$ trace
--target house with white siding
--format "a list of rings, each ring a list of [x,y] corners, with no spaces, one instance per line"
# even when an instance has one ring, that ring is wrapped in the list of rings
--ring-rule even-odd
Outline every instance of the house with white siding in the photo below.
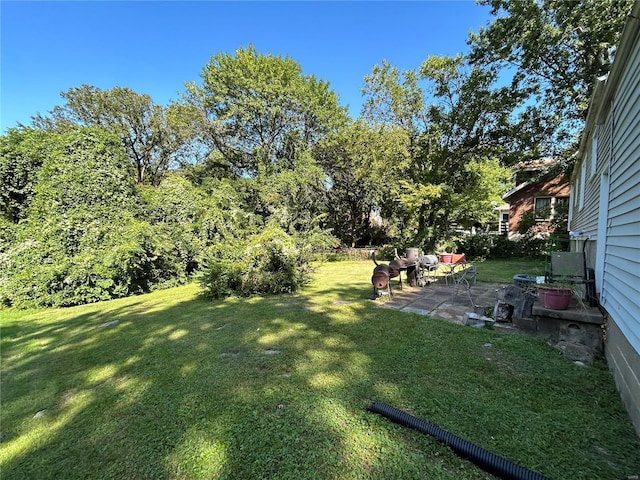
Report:
[[[598,79],[591,102],[586,123],[572,176],[569,215],[569,230],[573,232],[572,250],[583,250],[586,254],[588,266],[595,270],[596,289],[600,305],[606,319],[605,355],[624,403],[640,436],[640,1],[636,1],[626,22],[610,73],[606,76]]]

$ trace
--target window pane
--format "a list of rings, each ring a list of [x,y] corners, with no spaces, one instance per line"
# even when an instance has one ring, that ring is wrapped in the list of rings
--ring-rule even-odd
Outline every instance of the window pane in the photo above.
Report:
[[[536,218],[541,219],[545,219],[550,217],[551,211],[551,197],[544,197],[542,198],[535,198],[535,214]]]
[[[555,204],[553,208],[553,214],[554,218],[560,218],[568,216],[569,208],[569,197],[555,197]]]

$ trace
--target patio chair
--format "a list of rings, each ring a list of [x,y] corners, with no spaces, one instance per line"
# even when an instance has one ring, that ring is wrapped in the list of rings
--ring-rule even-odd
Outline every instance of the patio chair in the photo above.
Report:
[[[460,288],[464,289],[473,307],[475,304],[470,292],[471,284],[476,285],[477,275],[477,270],[475,266],[466,262],[466,258],[463,253],[460,257],[454,258],[455,262],[450,267],[449,276],[448,274],[445,278],[448,285],[451,280],[452,292],[452,302],[458,294]]]
[[[450,281],[455,284],[456,277],[463,273],[471,267],[473,266],[467,263],[466,256],[463,252],[462,254],[453,254],[450,262],[441,261],[442,266],[443,264],[444,270],[443,274],[444,276],[446,285],[449,285]],[[475,285],[475,276],[473,276],[474,285]],[[473,277],[470,274],[469,279]]]
[[[550,252],[550,259],[545,272],[545,283],[562,283],[580,286],[584,291],[584,299],[588,301],[590,306],[595,306],[596,299],[595,290],[595,278],[593,269],[586,268],[586,261],[585,254],[582,250],[581,252]]]
[[[437,273],[439,266],[438,256],[434,255],[424,255],[417,258],[416,262],[417,284],[420,286],[424,286],[432,283],[437,280]]]

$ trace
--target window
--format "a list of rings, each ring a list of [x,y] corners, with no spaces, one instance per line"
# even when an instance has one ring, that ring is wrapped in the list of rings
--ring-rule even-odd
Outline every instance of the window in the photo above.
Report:
[[[555,197],[555,201],[552,205],[552,216],[555,218],[564,216],[565,218],[569,212],[569,197]]]
[[[590,174],[591,176],[595,175],[597,168],[597,156],[598,140],[597,136],[594,135],[592,138],[591,153],[591,169]]]
[[[540,197],[535,199],[535,203],[534,207],[535,211],[535,218],[538,220],[547,219],[551,217],[551,197]]]
[[[535,199],[535,203],[534,207],[536,220],[547,220],[568,214],[569,197],[539,197]]]
[[[559,210],[563,209],[567,209],[569,205],[569,197],[556,197],[555,200],[555,204],[554,206],[556,211]]]
[[[580,209],[581,211],[584,206],[585,193],[586,183],[586,167],[584,163],[583,163],[581,168],[580,183],[581,189],[580,187],[579,204],[579,211]]]

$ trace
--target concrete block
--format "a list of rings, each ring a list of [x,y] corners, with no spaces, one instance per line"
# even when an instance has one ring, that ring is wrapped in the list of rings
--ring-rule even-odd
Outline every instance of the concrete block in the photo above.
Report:
[[[538,322],[534,319],[529,318],[513,317],[512,320],[513,325],[527,332],[536,333],[538,330]]]
[[[484,327],[488,325],[493,325],[494,319],[472,312],[465,312],[463,320],[463,324],[475,327],[480,328]]]

